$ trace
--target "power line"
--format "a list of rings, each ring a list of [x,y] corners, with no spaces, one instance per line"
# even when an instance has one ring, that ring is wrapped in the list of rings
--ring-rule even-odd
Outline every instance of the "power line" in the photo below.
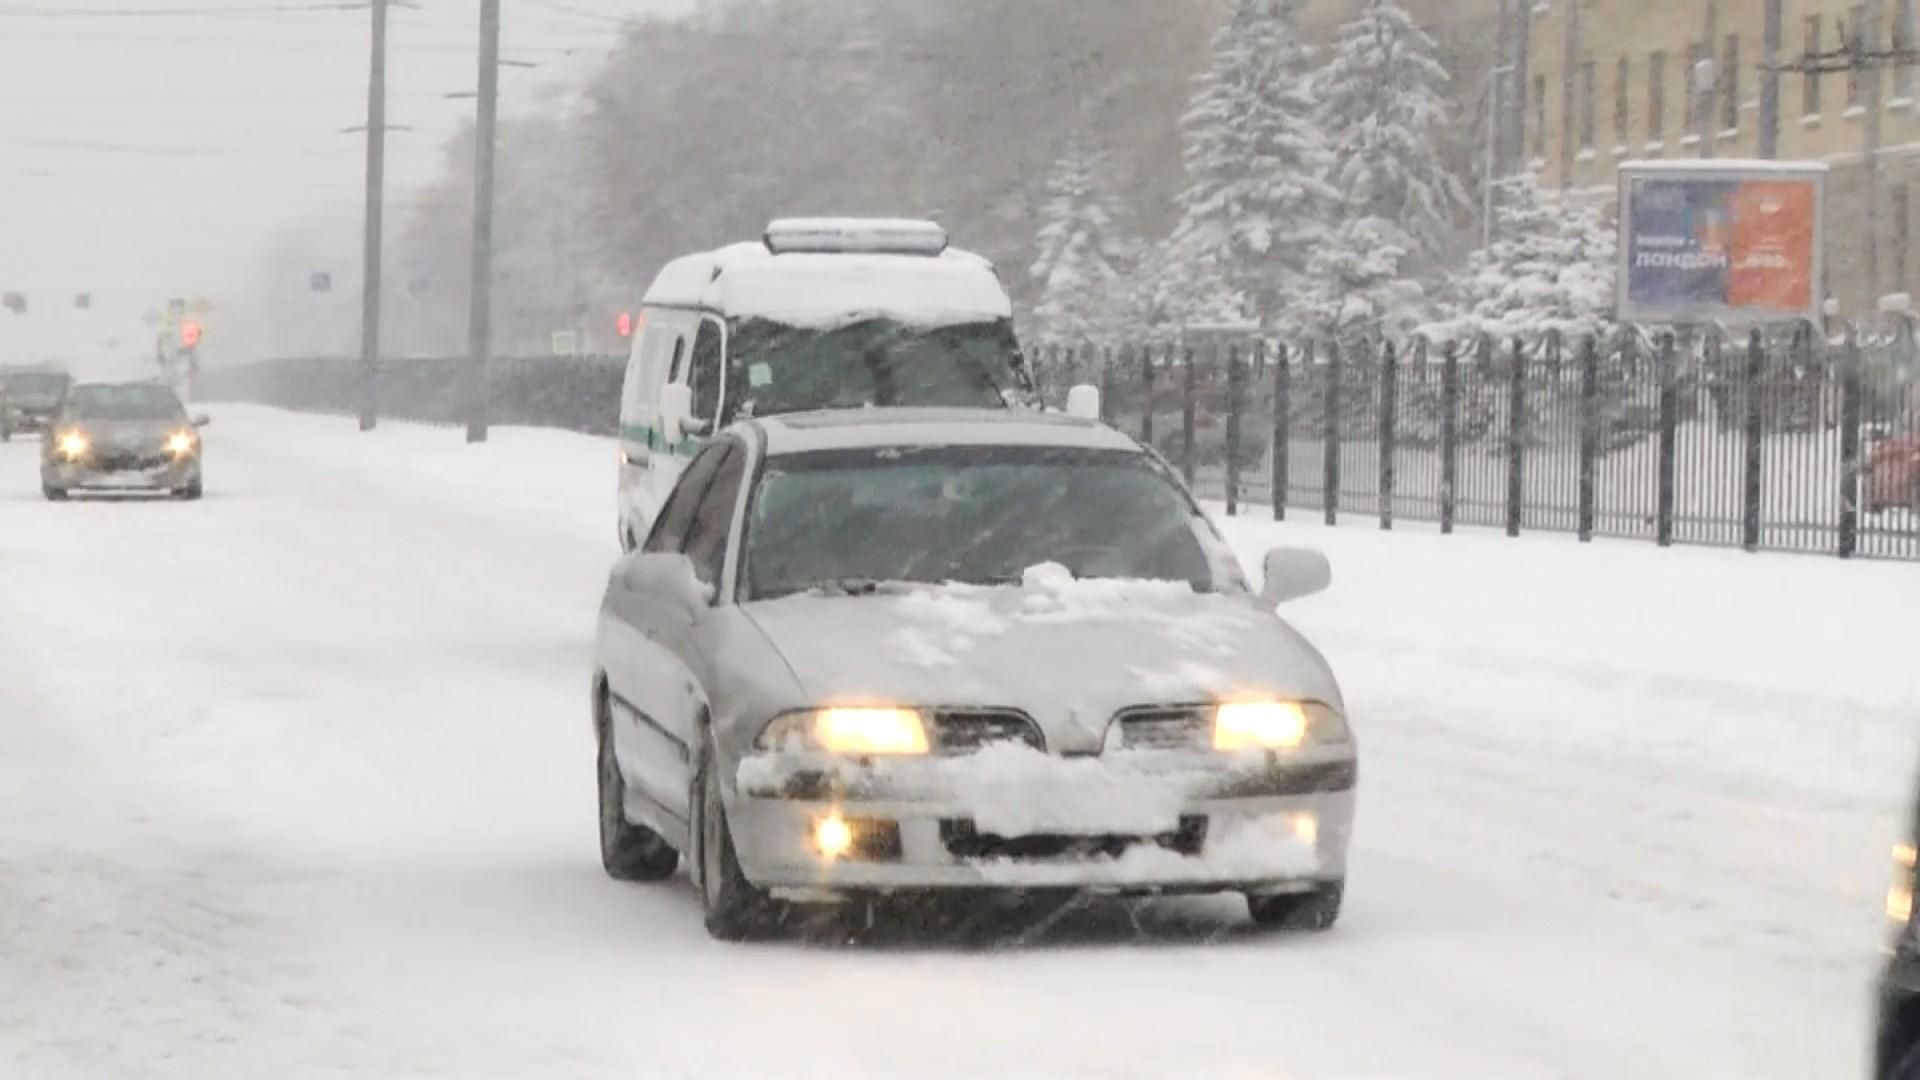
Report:
[[[102,18],[154,18],[273,14],[306,14],[364,10],[367,3],[351,0],[314,0],[306,3],[287,3],[256,5],[240,7],[132,8],[100,8],[42,7],[7,4],[0,6],[0,17],[49,19]]]

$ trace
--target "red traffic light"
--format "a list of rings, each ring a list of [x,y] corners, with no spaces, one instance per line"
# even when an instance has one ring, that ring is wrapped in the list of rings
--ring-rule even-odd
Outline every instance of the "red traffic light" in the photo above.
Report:
[[[617,331],[620,337],[625,338],[632,336],[634,328],[634,320],[631,313],[622,311],[617,317]]]
[[[190,348],[196,347],[201,338],[201,326],[195,321],[184,321],[180,329],[180,342],[183,347]]]

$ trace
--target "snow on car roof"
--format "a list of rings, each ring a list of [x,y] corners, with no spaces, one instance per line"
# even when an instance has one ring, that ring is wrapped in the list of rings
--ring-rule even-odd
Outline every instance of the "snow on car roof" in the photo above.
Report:
[[[772,253],[762,244],[744,243],[674,260],[662,270],[642,301],[647,305],[719,310],[733,317],[762,318],[798,326],[826,328],[869,317],[886,316],[923,326],[1011,318],[1011,301],[988,260],[971,252],[950,248],[939,256],[879,254]]]
[[[946,408],[837,409],[764,418],[752,421],[765,435],[768,456],[872,447],[981,446],[1052,447],[1140,452],[1140,446],[1127,436],[1102,424],[1061,414],[1028,411]]]

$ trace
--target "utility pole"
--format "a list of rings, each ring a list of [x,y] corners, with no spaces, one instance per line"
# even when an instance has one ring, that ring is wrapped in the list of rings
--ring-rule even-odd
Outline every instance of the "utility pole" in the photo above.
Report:
[[[384,160],[386,97],[385,82],[388,0],[371,0],[371,53],[366,126],[365,191],[361,357],[362,378],[359,423],[360,431],[373,430],[377,421],[382,279]]]
[[[1783,0],[1765,0],[1758,150],[1760,158],[1772,160],[1778,157],[1781,110],[1781,72],[1778,66],[1780,50],[1783,46],[1784,26]]]
[[[1868,62],[1864,64],[1863,93],[1865,109],[1865,169],[1867,209],[1866,252],[1868,305],[1877,305],[1881,295],[1879,267],[1878,216],[1880,186],[1879,167],[1883,127],[1881,62]],[[1864,25],[1854,29],[1862,60],[1877,53],[1883,45],[1877,38],[1882,16],[1882,0],[1865,0]]]
[[[1575,139],[1579,130],[1577,124],[1576,73],[1580,64],[1580,3],[1569,4],[1565,14],[1562,71],[1560,133],[1559,187],[1563,195],[1570,190],[1576,161]]]
[[[469,331],[469,369],[467,442],[483,442],[487,439],[491,321],[492,236],[499,62],[500,0],[481,0],[473,228]]]

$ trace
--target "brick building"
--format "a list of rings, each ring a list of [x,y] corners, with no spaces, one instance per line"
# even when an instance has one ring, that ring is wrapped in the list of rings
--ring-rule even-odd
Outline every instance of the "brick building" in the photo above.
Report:
[[[1828,197],[1827,288],[1850,313],[1870,307],[1875,295],[1920,291],[1920,260],[1909,254],[1914,184],[1920,174],[1920,70],[1907,57],[1916,42],[1916,0],[1547,0],[1521,3],[1528,28],[1520,65],[1524,94],[1517,98],[1524,161],[1549,189],[1609,198],[1615,190],[1616,164],[1628,159],[1757,158],[1822,161],[1832,166]],[[1876,205],[1869,205],[1868,147],[1879,145]],[[1767,41],[1768,8],[1778,4],[1780,37],[1770,56]],[[1770,92],[1777,92],[1777,112],[1765,107]],[[1871,72],[1858,58],[1878,58]]]

